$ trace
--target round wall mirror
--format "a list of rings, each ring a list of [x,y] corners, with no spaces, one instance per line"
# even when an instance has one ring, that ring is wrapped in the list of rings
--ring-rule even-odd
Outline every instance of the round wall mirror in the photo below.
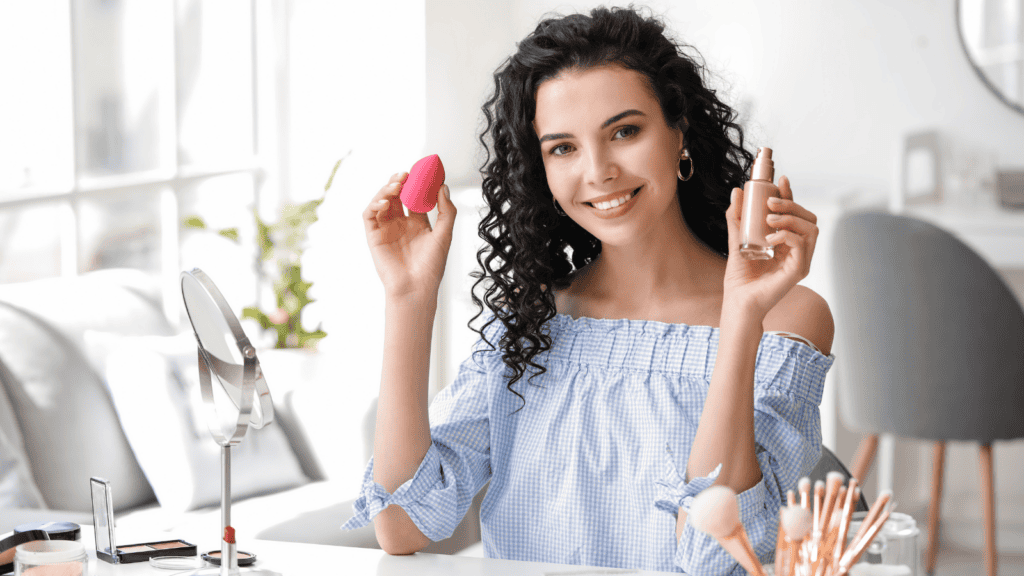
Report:
[[[1024,115],[1024,0],[956,0],[956,18],[961,42],[968,57],[982,81],[1006,104]]]

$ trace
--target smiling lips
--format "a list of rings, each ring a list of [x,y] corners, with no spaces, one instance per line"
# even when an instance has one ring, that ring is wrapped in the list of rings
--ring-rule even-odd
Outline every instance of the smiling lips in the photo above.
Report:
[[[619,210],[621,206],[628,204],[631,199],[641,190],[642,186],[636,189],[616,196],[604,201],[598,202],[586,202],[584,203],[594,208],[600,216],[609,216],[618,215],[625,212],[625,209]]]

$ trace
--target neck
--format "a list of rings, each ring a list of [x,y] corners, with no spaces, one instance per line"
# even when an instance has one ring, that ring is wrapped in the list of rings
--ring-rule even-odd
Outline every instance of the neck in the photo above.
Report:
[[[679,211],[678,218],[669,218],[664,225],[627,245],[604,245],[600,255],[587,272],[583,288],[599,298],[625,310],[638,310],[649,309],[657,303],[677,302],[720,295],[726,260],[706,245],[691,232]]]

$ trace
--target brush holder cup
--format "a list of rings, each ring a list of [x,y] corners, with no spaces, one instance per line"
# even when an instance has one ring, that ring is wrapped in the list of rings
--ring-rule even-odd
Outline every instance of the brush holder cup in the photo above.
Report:
[[[889,518],[859,560],[858,565],[867,564],[876,566],[864,566],[859,569],[851,570],[850,574],[879,574],[907,576],[921,576],[919,539],[920,531],[915,520],[907,514],[892,512]],[[858,512],[853,514],[849,529],[850,539],[858,531],[867,512]]]

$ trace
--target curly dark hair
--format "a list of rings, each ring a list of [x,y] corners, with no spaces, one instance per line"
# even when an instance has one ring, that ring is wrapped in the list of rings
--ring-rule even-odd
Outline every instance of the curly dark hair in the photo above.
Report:
[[[472,300],[479,310],[469,324],[494,351],[496,346],[483,335],[486,328],[499,319],[507,330],[500,340],[503,361],[511,371],[507,389],[526,401],[512,386],[521,379],[529,366],[537,371],[526,381],[547,370],[533,359],[551,347],[551,338],[542,327],[557,314],[552,288],[568,288],[575,273],[596,258],[602,249],[600,241],[568,217],[557,215],[546,179],[538,136],[532,127],[538,86],[566,70],[583,71],[603,65],[616,64],[644,75],[653,89],[668,125],[683,130],[694,164],[694,177],[677,183],[677,192],[687,226],[702,242],[721,255],[728,255],[726,213],[732,187],[742,186],[754,157],[743,146],[743,132],[734,110],[720,100],[704,83],[705,64],[694,48],[666,38],[664,22],[654,16],[644,17],[631,5],[627,8],[596,7],[589,15],[577,14],[542,20],[494,74],[494,92],[482,108],[487,125],[479,137],[485,151],[482,187],[487,210],[479,226],[479,235],[487,244],[476,253],[481,270],[475,271]],[[480,330],[471,324],[483,314],[484,303],[494,314]],[[475,294],[479,285],[484,284],[484,301]],[[493,143],[493,161],[487,141],[488,134]]]

